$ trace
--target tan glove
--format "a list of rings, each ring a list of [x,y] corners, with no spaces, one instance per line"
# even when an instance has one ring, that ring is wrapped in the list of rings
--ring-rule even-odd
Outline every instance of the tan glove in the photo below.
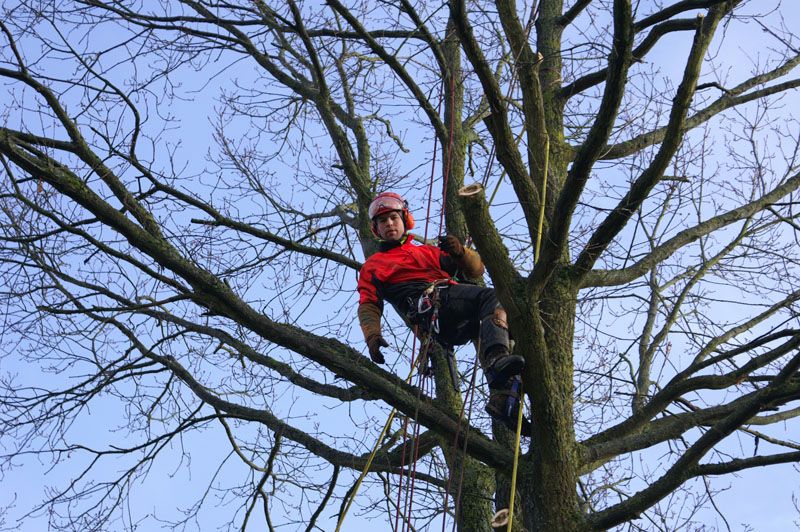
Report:
[[[371,359],[376,363],[381,364],[385,362],[384,357],[380,350],[381,347],[388,347],[388,342],[382,337],[381,328],[381,310],[379,306],[373,303],[364,303],[359,305],[358,312],[357,312],[362,332],[366,341]]]
[[[485,269],[482,261],[477,252],[464,247],[459,238],[454,235],[448,235],[444,237],[440,237],[439,248],[453,258],[464,276],[470,279],[478,279],[483,276]]]
[[[465,250],[463,245],[457,236],[448,234],[447,236],[441,237],[439,239],[439,248],[446,253],[457,259],[463,257]]]

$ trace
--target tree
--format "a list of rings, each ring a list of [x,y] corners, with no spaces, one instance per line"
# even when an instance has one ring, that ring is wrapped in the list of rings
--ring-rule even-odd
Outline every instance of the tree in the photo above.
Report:
[[[134,528],[141,519],[162,519],[175,527],[204,523],[212,494],[231,506],[225,527],[245,529],[261,508],[269,527],[294,523],[311,529],[337,513],[391,407],[421,426],[420,434],[391,434],[381,447],[356,506],[378,521],[436,527],[444,511],[454,514],[460,530],[489,530],[492,512],[508,504],[514,438],[479,412],[461,420],[473,356],[469,347],[459,352],[464,379],[455,391],[438,352],[434,388],[423,379],[408,385],[400,361],[388,371],[370,362],[353,327],[355,271],[374,249],[366,209],[375,191],[393,189],[441,207],[447,232],[470,236],[507,311],[517,351],[525,357],[524,389],[534,433],[520,460],[515,527],[530,530],[591,530],[617,527],[673,529],[713,502],[713,486],[698,494],[694,482],[753,468],[798,463],[800,450],[780,429],[795,427],[800,397],[797,246],[798,126],[789,101],[800,81],[792,75],[800,56],[781,4],[724,0],[494,2],[242,2],[238,5],[192,0],[156,4],[92,0],[57,3],[30,0],[4,6],[1,76],[8,92],[1,127],[4,361],[26,371],[2,376],[4,470],[29,456],[76,468],[71,479],[47,491],[28,516],[45,511],[54,529]],[[165,517],[125,508],[155,469],[179,470],[172,449],[189,458],[200,451],[187,445],[197,435],[225,434],[235,466],[225,459],[197,503]],[[114,408],[112,425],[96,436],[82,431],[97,408]],[[397,352],[408,359],[412,336],[396,316],[389,317]],[[395,493],[398,481],[414,472],[413,509]],[[757,50],[739,48],[754,28],[764,36]],[[184,125],[207,117],[210,136]],[[731,444],[744,436],[757,442],[752,451]],[[463,458],[452,442],[467,442]]]

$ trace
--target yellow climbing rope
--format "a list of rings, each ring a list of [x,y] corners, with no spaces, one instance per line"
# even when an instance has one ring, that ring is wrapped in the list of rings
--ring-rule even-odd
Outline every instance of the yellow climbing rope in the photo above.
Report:
[[[523,385],[521,383],[519,391],[520,404],[518,410],[518,416],[516,430],[515,450],[512,473],[510,496],[507,528],[507,532],[511,532],[512,528],[516,490],[516,486],[523,415],[524,393]],[[544,219],[544,217],[549,160],[549,137],[546,135],[544,150],[544,173],[543,177],[537,235],[534,251],[534,263],[538,263]]]
[[[355,485],[339,518],[335,531],[340,532],[341,527],[358,491],[363,480],[368,472],[380,446],[397,412],[397,408],[393,408],[369,457]],[[414,372],[415,366],[413,363],[409,373],[405,381],[409,384]]]

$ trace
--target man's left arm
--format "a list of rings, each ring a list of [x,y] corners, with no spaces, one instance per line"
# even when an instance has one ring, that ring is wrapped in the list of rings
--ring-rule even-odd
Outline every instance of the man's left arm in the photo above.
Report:
[[[475,279],[480,279],[483,275],[485,270],[484,265],[478,253],[470,249],[465,248],[457,236],[452,235],[448,235],[440,239],[439,247],[443,251],[452,259],[458,269],[466,278]]]

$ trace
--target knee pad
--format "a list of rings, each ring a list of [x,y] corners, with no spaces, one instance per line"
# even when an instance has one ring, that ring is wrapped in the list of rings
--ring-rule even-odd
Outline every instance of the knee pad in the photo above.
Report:
[[[499,305],[495,308],[491,318],[493,324],[505,330],[508,330],[507,315],[506,311]]]

